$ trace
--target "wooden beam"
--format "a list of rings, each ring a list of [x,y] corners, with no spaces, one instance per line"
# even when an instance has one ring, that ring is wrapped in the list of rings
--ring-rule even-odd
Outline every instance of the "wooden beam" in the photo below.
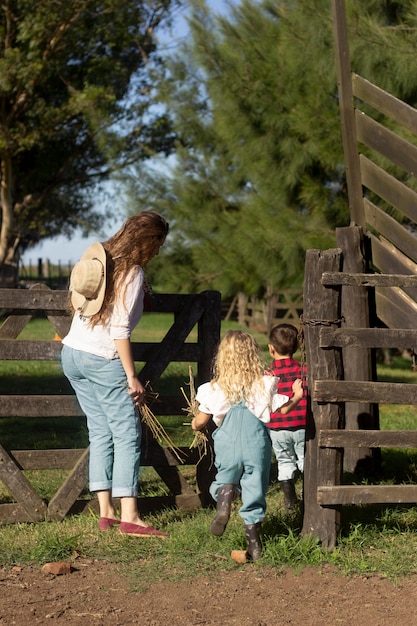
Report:
[[[358,346],[362,346],[370,348],[386,348],[409,349],[414,346],[417,346],[417,330],[413,329],[401,329],[373,328],[352,328],[345,327],[341,328],[320,328],[320,346],[324,348],[335,347]]]
[[[360,287],[400,287],[417,288],[417,275],[395,274],[378,274],[339,272],[324,272],[321,281],[324,286],[337,286],[348,285]]]
[[[342,456],[339,449],[321,449],[318,445],[318,434],[322,429],[337,428],[340,420],[340,407],[332,404],[319,405],[310,391],[311,406],[307,413],[306,438],[306,449],[304,473],[304,507],[303,534],[317,536],[325,548],[334,549],[340,524],[340,508],[323,511],[317,502],[317,485],[327,482],[340,485],[342,474]],[[320,320],[334,320],[333,324],[338,324],[339,306],[339,290],[322,287],[320,280],[324,271],[338,271],[341,266],[341,250],[330,250],[326,251],[308,250],[306,254],[304,292],[304,323],[303,327],[309,385],[313,387],[315,379],[342,378],[342,366],[339,351],[326,351],[320,348],[319,343]]]
[[[417,110],[411,106],[385,91],[357,74],[352,73],[352,81],[353,95],[395,121],[413,133],[417,135]]]
[[[357,505],[387,503],[393,504],[410,503],[417,503],[417,485],[364,485],[356,486],[344,485],[342,486],[319,486],[317,492],[317,498],[318,502],[321,506],[352,505]]]
[[[333,23],[336,57],[336,62],[338,89],[342,134],[345,162],[351,223],[360,226],[365,226],[363,206],[362,189],[356,131],[350,63],[348,37],[345,6],[344,0],[332,0]]]
[[[343,429],[337,430],[322,430],[319,435],[319,445],[325,447],[350,447],[389,448],[417,448],[417,419],[416,422],[416,430],[395,431],[365,430],[347,430]]]
[[[406,172],[415,176],[417,172],[417,148],[411,143],[390,130],[364,113],[356,110],[355,115],[357,135],[358,141],[381,154],[400,167]]]
[[[415,405],[417,394],[417,384],[403,383],[371,382],[361,381],[327,380],[315,380],[314,385],[312,390],[313,398],[316,402],[335,403],[346,402],[371,402],[388,404]]]
[[[364,155],[360,155],[360,163],[362,180],[362,184],[381,198],[386,202],[397,209],[412,221],[417,222],[417,193],[402,182],[384,170]]]

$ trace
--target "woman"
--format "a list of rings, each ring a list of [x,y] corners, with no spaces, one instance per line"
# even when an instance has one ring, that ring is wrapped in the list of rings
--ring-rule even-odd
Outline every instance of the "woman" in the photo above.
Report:
[[[89,476],[89,490],[97,493],[100,513],[99,530],[108,530],[118,523],[120,533],[140,537],[166,537],[167,533],[152,528],[140,518],[137,506],[138,481],[141,443],[141,426],[137,408],[145,399],[145,389],[137,376],[129,337],[143,314],[144,288],[144,267],[158,253],[168,234],[169,226],[162,216],[152,211],[143,211],[127,219],[119,231],[103,244],[97,243],[90,246],[72,270],[70,284],[71,302],[74,314],[70,330],[63,340],[62,363],[65,375],[74,389],[81,408],[86,414],[90,445]],[[121,519],[117,518],[112,497],[120,498]]]

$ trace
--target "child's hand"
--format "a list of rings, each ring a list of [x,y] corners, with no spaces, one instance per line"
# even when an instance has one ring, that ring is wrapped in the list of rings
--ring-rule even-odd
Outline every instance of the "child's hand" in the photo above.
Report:
[[[294,394],[292,399],[296,400],[300,400],[303,396],[303,387],[302,380],[300,379],[296,379],[293,384],[292,387],[293,394]]]
[[[201,431],[207,424],[211,417],[211,414],[207,414],[203,413],[199,411],[196,416],[194,416],[191,422],[191,427],[193,431]]]

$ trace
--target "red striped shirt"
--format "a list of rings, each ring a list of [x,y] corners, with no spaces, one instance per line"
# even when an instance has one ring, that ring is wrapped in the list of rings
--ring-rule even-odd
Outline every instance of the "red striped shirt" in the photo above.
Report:
[[[272,429],[292,429],[305,428],[306,424],[307,391],[305,369],[302,376],[301,364],[295,358],[284,358],[273,361],[270,370],[274,375],[279,377],[278,388],[279,393],[292,397],[293,396],[292,385],[297,378],[302,378],[304,390],[303,398],[299,402],[295,409],[284,415],[279,412],[271,413],[271,421],[266,426]]]

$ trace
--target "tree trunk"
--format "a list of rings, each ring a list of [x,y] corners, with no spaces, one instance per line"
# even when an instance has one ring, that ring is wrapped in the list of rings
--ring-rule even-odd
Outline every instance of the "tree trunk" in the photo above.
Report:
[[[12,287],[16,286],[18,278],[18,269],[16,259],[16,247],[13,235],[14,215],[13,217],[12,170],[12,162],[10,157],[7,155],[1,159],[1,184],[0,191],[1,213],[0,246],[0,287]]]

